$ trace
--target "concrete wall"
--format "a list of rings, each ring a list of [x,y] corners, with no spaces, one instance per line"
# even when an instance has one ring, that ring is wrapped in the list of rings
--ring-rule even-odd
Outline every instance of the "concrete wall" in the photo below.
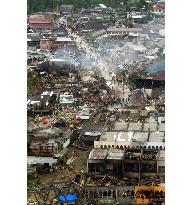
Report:
[[[40,41],[40,49],[46,49],[51,50],[52,43],[53,42],[48,39],[43,39],[41,40]]]

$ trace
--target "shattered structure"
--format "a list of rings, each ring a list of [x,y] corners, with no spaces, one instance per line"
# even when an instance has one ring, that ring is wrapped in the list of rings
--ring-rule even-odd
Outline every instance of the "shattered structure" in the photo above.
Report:
[[[27,147],[28,155],[27,160],[28,182],[28,203],[49,204],[53,205],[64,204],[147,204],[163,205],[165,197],[165,92],[165,50],[164,13],[165,7],[161,6],[162,14],[158,13],[159,4],[153,2],[153,10],[149,14],[144,10],[126,12],[124,7],[115,9],[100,4],[78,12],[73,10],[73,5],[66,5],[58,6],[54,12],[42,12],[28,17],[27,42],[28,84],[27,109]],[[127,15],[129,27],[124,27]],[[51,17],[56,16],[55,20]]]

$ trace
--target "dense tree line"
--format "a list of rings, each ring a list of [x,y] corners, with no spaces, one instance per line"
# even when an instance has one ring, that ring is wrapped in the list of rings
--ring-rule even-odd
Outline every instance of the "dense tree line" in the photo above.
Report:
[[[56,8],[57,5],[60,5],[73,4],[74,8],[74,9],[87,8],[92,5],[96,5],[101,3],[106,5],[107,6],[111,6],[112,8],[121,7],[126,7],[126,9],[130,6],[134,6],[141,7],[145,5],[146,4],[145,0],[27,0],[27,8],[28,14],[30,14],[34,12],[44,11],[47,9],[52,9]]]

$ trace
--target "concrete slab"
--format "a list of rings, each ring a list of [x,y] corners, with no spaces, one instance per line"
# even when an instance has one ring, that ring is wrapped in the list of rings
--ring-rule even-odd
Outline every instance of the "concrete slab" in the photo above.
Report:
[[[142,131],[142,123],[131,123],[133,122],[129,123],[128,131]]]
[[[144,123],[143,130],[144,131],[156,131],[157,129],[157,123],[155,122],[152,122],[148,123]]]
[[[158,129],[159,131],[164,132],[165,132],[165,123],[161,123],[160,125],[159,123]]]
[[[128,127],[129,123],[125,122],[116,122],[112,130],[113,131],[127,131],[128,129]]]

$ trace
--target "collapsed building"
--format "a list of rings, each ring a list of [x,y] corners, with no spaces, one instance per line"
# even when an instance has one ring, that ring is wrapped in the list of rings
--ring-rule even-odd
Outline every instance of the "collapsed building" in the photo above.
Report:
[[[29,143],[28,150],[28,155],[31,156],[41,156],[48,157],[59,156],[59,154],[62,150],[68,146],[71,140],[72,136],[73,133],[67,128],[50,128],[48,129],[44,129],[36,130],[29,134],[28,135],[29,140],[28,145]]]
[[[118,149],[112,149],[114,148],[106,149],[101,149],[95,148],[90,152],[88,160],[88,172],[89,176],[96,177],[104,177],[106,174],[117,177],[137,178],[137,179],[149,177],[165,177],[165,166],[164,162],[165,156],[164,158],[165,150],[160,150],[130,149],[126,150]]]
[[[165,124],[158,122],[148,122],[143,123],[129,122],[130,123],[123,122],[119,122],[114,125],[112,129],[116,131],[102,132],[100,137],[94,140],[94,149],[90,152],[88,160],[88,174],[93,177],[104,177],[106,173],[113,176],[122,177],[134,178],[157,177],[164,177],[165,173],[165,166],[164,162],[165,158]]]
[[[107,126],[98,125],[97,123],[97,125],[91,124],[83,124],[80,131],[80,134],[85,143],[90,144],[94,144],[94,140],[99,139],[99,138],[102,134],[104,132],[109,130],[109,127]]]
[[[165,178],[165,120],[164,109],[160,109],[158,105],[164,106],[164,92],[163,73],[148,73],[145,78],[137,79],[129,91],[131,95],[126,95],[125,99],[121,97],[122,91],[117,90],[115,83],[109,86],[105,79],[99,76],[97,61],[111,61],[119,69],[133,70],[135,68],[138,72],[153,64],[158,48],[164,47],[163,26],[153,27],[151,32],[151,25],[134,28],[120,28],[108,27],[99,19],[94,20],[86,18],[80,18],[82,22],[87,20],[85,29],[97,30],[91,36],[96,39],[99,48],[93,53],[100,52],[104,58],[93,60],[92,56],[86,54],[81,48],[77,48],[72,38],[66,37],[64,29],[60,27],[50,32],[46,31],[39,35],[28,34],[28,45],[32,47],[41,45],[40,58],[33,59],[37,52],[32,51],[28,53],[30,63],[34,64],[41,61],[35,70],[43,84],[43,88],[56,94],[56,98],[52,103],[52,96],[39,93],[28,97],[28,120],[33,125],[28,128],[28,173],[51,173],[54,166],[60,160],[61,175],[68,177],[67,181],[69,185],[73,182],[72,177],[76,175],[75,167],[63,160],[65,151],[75,149],[80,150],[83,143],[85,150],[85,158],[80,161],[79,170],[81,176],[87,165],[86,181],[81,182],[81,199],[86,198],[88,202],[98,199],[102,203],[107,202],[124,204],[163,203],[165,190],[160,183]],[[73,162],[76,156],[69,156],[68,161]],[[62,15],[67,15],[67,9],[63,11]],[[47,49],[47,56],[41,53]],[[156,39],[154,43],[148,43],[148,41]],[[46,75],[41,75],[42,71],[47,71]],[[66,181],[59,177],[58,182]],[[123,86],[123,94],[125,84],[120,82]],[[71,178],[64,173],[70,173]],[[100,42],[103,36],[105,41]],[[94,25],[97,21],[102,22]],[[91,52],[96,48],[92,47]],[[100,47],[106,48],[101,50]]]
[[[93,203],[93,202],[97,201],[100,203],[106,203],[113,204],[116,202],[120,203],[118,204],[122,204],[139,205],[144,203],[147,204],[164,204],[165,196],[165,187],[160,185],[154,186],[126,186],[120,185],[122,186],[113,186],[109,187],[103,186],[99,187],[93,186],[89,186],[85,188],[82,192],[82,197],[80,198],[84,198]]]

